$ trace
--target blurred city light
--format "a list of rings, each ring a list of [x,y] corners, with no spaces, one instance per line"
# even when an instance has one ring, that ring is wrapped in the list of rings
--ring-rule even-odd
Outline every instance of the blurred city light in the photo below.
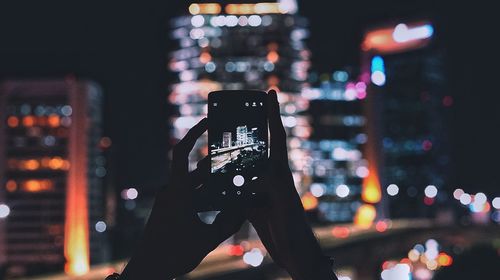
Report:
[[[399,187],[395,184],[391,184],[387,187],[387,191],[388,195],[392,196],[396,196],[399,192]]]
[[[10,208],[5,204],[0,204],[0,218],[6,218],[10,213]]]
[[[496,209],[500,209],[500,197],[495,197],[492,201],[492,206]]]
[[[262,251],[261,250],[257,248],[253,248],[253,249],[243,255],[243,260],[245,263],[254,267],[257,267],[261,265],[264,259],[264,255]]]
[[[434,198],[436,197],[438,193],[438,189],[433,185],[428,185],[424,190],[424,194],[429,198]]]

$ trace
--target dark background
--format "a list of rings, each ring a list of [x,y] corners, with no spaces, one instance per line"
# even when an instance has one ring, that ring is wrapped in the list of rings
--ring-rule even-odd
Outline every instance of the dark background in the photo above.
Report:
[[[6,3],[0,3],[0,79],[28,77],[59,78],[68,75],[95,80],[102,85],[106,97],[105,116],[105,133],[113,139],[111,167],[117,175],[118,188],[134,185],[145,187],[155,187],[165,182],[166,175],[168,141],[166,99],[169,83],[174,78],[166,69],[167,53],[175,47],[169,37],[169,18],[187,13],[188,2],[164,0],[147,5],[142,2],[77,1],[55,2],[42,1]],[[357,68],[362,30],[370,24],[408,16],[429,15],[436,19],[436,35],[447,50],[451,93],[454,98],[454,120],[452,138],[456,185],[470,192],[482,190],[492,195],[498,195],[497,162],[500,157],[499,143],[500,113],[497,81],[499,60],[498,31],[496,4],[476,1],[412,1],[390,0],[366,1],[337,1],[299,0],[300,13],[310,20],[311,37],[308,42],[313,55],[313,71],[327,72],[350,65]]]

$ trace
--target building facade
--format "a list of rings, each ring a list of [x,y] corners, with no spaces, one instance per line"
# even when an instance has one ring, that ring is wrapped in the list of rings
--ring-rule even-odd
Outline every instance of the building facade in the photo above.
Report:
[[[10,209],[8,216],[0,219],[0,264],[6,268],[7,276],[21,276],[65,270],[68,274],[79,275],[88,271],[90,263],[98,263],[109,259],[105,233],[104,215],[105,211],[102,178],[105,174],[104,161],[99,148],[99,142],[101,135],[101,116],[102,96],[99,88],[94,82],[68,80],[31,80],[9,81],[0,84],[0,202]]]
[[[450,189],[450,151],[449,134],[450,108],[454,100],[448,91],[445,73],[445,58],[443,49],[435,35],[432,21],[414,21],[376,27],[366,32],[363,43],[363,80],[370,84],[368,91],[368,118],[372,119],[369,137],[374,140],[370,149],[373,160],[379,167],[380,180],[383,187],[387,189],[391,217],[412,217],[432,215],[432,205],[444,198],[439,191]],[[430,197],[424,193],[425,188],[438,190],[437,195],[432,191]]]

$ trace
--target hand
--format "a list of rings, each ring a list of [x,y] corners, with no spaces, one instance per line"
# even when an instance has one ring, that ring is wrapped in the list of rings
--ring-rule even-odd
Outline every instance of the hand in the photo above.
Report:
[[[209,225],[202,222],[197,215],[194,205],[194,190],[204,183],[209,173],[209,162],[206,158],[198,163],[197,169],[191,172],[188,171],[188,156],[196,141],[207,129],[207,119],[203,119],[189,131],[185,137],[174,147],[170,181],[167,187],[159,192],[145,229],[142,240],[138,249],[124,270],[120,279],[170,279],[184,274],[192,270],[202,261],[204,257],[222,242],[238,231],[245,219],[244,215],[235,211],[219,213],[213,224]]]
[[[270,137],[270,150],[269,169],[263,181],[256,186],[259,193],[265,194],[268,200],[268,207],[252,209],[249,214],[249,220],[255,228],[261,240],[275,262],[289,272],[293,279],[337,279],[332,270],[329,260],[324,256],[311,228],[306,219],[305,213],[299,196],[295,188],[291,171],[288,164],[288,160],[286,140],[286,133],[281,121],[279,106],[276,92],[272,89],[268,94],[268,110]]]

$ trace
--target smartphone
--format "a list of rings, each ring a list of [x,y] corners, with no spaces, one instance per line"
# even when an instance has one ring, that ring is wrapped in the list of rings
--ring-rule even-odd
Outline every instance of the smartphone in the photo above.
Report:
[[[252,187],[261,177],[266,168],[268,157],[268,138],[267,95],[264,91],[248,90],[224,90],[209,93],[208,100],[208,142],[210,162],[210,172],[208,180],[210,190],[215,208],[220,208],[232,203],[237,203],[251,198],[256,193]]]

